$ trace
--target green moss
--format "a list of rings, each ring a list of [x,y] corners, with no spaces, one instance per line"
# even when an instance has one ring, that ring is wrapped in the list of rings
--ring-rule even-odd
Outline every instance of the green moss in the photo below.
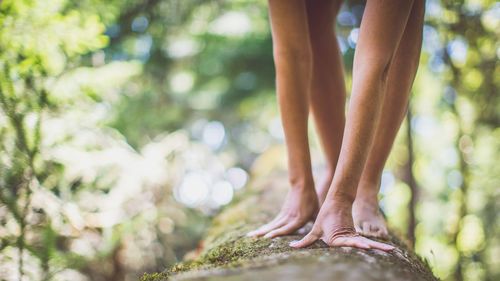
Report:
[[[266,253],[276,253],[286,251],[292,249],[285,244],[269,249],[272,242],[270,239],[260,239],[245,237],[239,237],[235,240],[233,235],[233,240],[226,241],[214,247],[209,248],[206,252],[201,255],[195,260],[182,262],[174,266],[167,271],[168,274],[184,272],[196,269],[207,269],[215,267],[231,266],[235,266],[253,258],[260,256]]]
[[[223,264],[236,261],[240,259],[247,258],[252,258],[260,254],[271,244],[271,240],[267,239],[254,239],[245,237],[243,238],[227,242],[211,249],[202,257],[203,262],[220,265]]]
[[[145,273],[140,279],[140,281],[163,281],[168,279],[168,274],[166,273],[149,273],[151,274]]]

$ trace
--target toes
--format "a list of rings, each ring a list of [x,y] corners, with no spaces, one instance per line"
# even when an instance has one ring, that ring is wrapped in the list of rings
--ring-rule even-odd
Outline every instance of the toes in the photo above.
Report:
[[[379,231],[380,238],[381,237],[387,238],[389,235],[388,231],[386,227],[381,227]]]
[[[363,222],[361,227],[357,227],[356,230],[363,235],[367,236],[380,237],[387,237],[388,235],[387,228],[382,225],[375,224],[370,222]]]
[[[364,235],[370,235],[370,223],[368,222],[363,222],[361,226],[361,233]]]
[[[387,238],[388,237],[388,233],[387,228],[383,225],[379,225],[373,224],[375,225],[370,225],[370,228],[369,235],[375,237],[383,238]]]
[[[388,236],[387,230],[381,227],[379,228],[377,228],[377,230],[374,234],[375,237],[385,238],[389,237]]]
[[[370,225],[370,228],[369,235],[375,237],[380,237],[380,233],[379,235],[380,230],[379,226],[375,225]]]
[[[306,247],[312,244],[317,240],[318,240],[319,236],[311,231],[311,232],[301,239],[302,240],[296,241],[292,241],[289,245],[292,247],[297,248],[301,248]]]
[[[264,235],[265,238],[273,238],[279,236],[290,234],[294,232],[304,225],[299,221],[295,221],[290,223],[273,230]]]
[[[363,233],[363,230],[361,224],[356,224],[355,227],[356,232],[361,233]]]

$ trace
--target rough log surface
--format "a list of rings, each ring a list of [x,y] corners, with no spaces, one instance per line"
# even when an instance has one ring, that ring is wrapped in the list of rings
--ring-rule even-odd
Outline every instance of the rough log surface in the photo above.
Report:
[[[287,181],[285,175],[275,175],[266,179],[252,183],[246,193],[241,195],[239,200],[227,208],[215,218],[197,257],[193,260],[181,263],[162,273],[146,274],[140,280],[216,280],[227,281],[258,280],[312,280],[322,281],[331,280],[386,280],[403,280],[407,281],[420,280],[437,280],[426,263],[422,260],[402,242],[393,235],[386,242],[397,246],[397,250],[387,253],[377,250],[362,250],[348,247],[336,248],[329,248],[323,242],[319,241],[309,248],[297,250],[287,246],[290,241],[300,239],[300,234],[270,239],[245,237],[245,233],[270,220],[277,212],[286,193]],[[307,226],[302,232],[308,231]]]

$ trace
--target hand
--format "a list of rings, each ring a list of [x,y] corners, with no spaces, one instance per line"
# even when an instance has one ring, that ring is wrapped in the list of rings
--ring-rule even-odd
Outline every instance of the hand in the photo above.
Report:
[[[249,232],[246,236],[258,237],[263,236],[266,238],[271,238],[291,234],[302,227],[316,215],[319,209],[317,195],[313,188],[305,190],[293,189],[288,192],[285,201],[279,214],[270,222],[253,231]]]
[[[290,246],[297,248],[302,248],[313,244],[316,240],[320,239],[330,246],[343,246],[354,247],[364,249],[377,249],[385,251],[390,251],[394,249],[394,247],[390,245],[371,240],[356,233],[353,224],[351,211],[352,205],[339,200],[327,199],[324,204],[323,204],[311,231],[302,239],[299,241],[294,241],[290,243]]]

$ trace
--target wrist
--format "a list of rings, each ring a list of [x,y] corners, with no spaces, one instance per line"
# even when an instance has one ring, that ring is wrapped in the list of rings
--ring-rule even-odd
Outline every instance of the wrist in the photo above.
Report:
[[[350,175],[343,176],[336,174],[332,182],[328,196],[337,201],[347,202],[351,204],[353,203],[356,197],[357,190],[359,179],[354,178]]]

